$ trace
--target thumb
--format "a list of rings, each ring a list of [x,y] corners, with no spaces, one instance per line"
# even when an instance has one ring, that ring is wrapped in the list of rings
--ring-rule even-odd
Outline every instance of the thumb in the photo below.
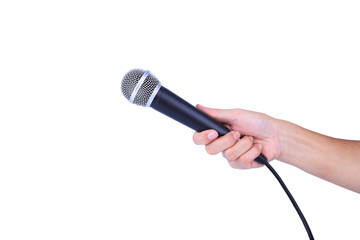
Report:
[[[203,106],[199,104],[197,104],[196,107],[200,110],[207,114],[211,117],[220,122],[225,123],[230,123],[235,120],[236,115],[234,110],[230,109],[220,109],[208,108]]]

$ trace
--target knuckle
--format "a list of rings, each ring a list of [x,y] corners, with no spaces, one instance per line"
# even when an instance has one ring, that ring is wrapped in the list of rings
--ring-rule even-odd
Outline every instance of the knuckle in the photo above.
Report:
[[[207,145],[205,147],[206,152],[211,155],[215,155],[216,154],[211,146]]]
[[[239,159],[238,162],[239,160],[239,164],[241,168],[242,169],[247,169],[251,168],[251,162],[247,161],[244,161]]]
[[[252,146],[254,141],[253,138],[254,137],[247,136],[245,137],[244,138],[245,141],[244,142],[247,148],[251,148],[251,146]]]
[[[195,132],[193,136],[193,142],[197,145],[203,145],[208,143],[204,140],[205,138],[202,133],[196,132]]]
[[[248,136],[246,137],[248,142],[252,144],[253,144],[254,139],[252,138],[254,137]]]
[[[261,148],[256,147],[255,150],[255,157],[259,156],[261,153]]]
[[[250,169],[251,167],[251,163],[245,163],[247,164],[243,164],[242,169]]]
[[[245,165],[249,163],[250,162],[248,158],[245,156],[240,156],[238,159],[239,162],[243,165]]]
[[[230,149],[229,149],[225,151],[224,154],[225,158],[232,161],[233,160],[235,160],[237,156],[236,155],[234,150]]]
[[[239,169],[239,167],[236,163],[235,161],[230,161],[228,162],[230,166],[231,167],[235,169]]]
[[[226,141],[230,144],[232,144],[236,142],[238,140],[236,139],[235,139],[233,134],[231,133],[229,133],[226,137]]]
[[[193,142],[197,145],[199,145],[197,133],[194,133],[193,136]]]

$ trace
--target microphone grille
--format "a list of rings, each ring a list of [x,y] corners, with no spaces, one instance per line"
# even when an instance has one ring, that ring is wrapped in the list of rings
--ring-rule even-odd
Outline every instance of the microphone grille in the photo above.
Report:
[[[147,71],[140,69],[134,69],[126,73],[122,80],[121,87],[122,92],[126,99],[133,103],[137,105],[143,106],[147,105],[153,93],[156,88],[160,83],[158,79],[153,75]],[[143,76],[146,78],[144,80]],[[147,74],[147,76],[143,75]]]

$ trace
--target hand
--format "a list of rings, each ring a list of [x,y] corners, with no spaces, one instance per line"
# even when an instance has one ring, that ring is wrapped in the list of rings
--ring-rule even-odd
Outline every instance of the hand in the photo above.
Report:
[[[224,136],[218,138],[218,133],[214,130],[206,130],[202,132],[195,132],[193,139],[195,144],[200,145],[204,145],[207,152],[212,155],[222,152],[224,157],[227,159],[231,167],[236,168],[245,169],[263,166],[262,165],[253,160],[262,153],[269,161],[279,157],[280,153],[280,141],[277,132],[277,120],[264,114],[240,109],[232,109],[228,110],[207,108],[200,105],[196,105],[199,109],[223,124],[232,131]],[[243,136],[241,140],[239,136]]]

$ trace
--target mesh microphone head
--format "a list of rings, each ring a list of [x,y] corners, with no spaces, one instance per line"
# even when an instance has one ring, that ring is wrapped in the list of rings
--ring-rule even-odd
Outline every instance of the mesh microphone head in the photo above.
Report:
[[[125,97],[132,103],[142,106],[150,106],[150,105],[161,85],[158,79],[148,71],[146,71],[139,69],[134,69],[126,73],[122,80],[121,87],[122,92]]]

